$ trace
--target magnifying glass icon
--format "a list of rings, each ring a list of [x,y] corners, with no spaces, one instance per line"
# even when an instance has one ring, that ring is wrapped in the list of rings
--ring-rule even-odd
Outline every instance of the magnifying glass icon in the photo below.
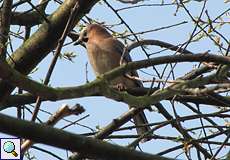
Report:
[[[3,145],[3,148],[5,152],[10,153],[15,157],[19,156],[18,155],[18,153],[16,153],[15,148],[15,147],[14,143],[10,141],[6,141]]]

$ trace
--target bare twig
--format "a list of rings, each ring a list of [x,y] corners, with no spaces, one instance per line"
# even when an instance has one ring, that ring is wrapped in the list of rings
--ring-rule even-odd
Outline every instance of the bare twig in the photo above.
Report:
[[[51,116],[45,124],[46,125],[53,126],[59,121],[65,117],[71,115],[78,115],[84,112],[85,111],[83,107],[78,104],[77,104],[74,106],[70,108],[69,106],[65,104],[66,105],[61,106],[58,110],[57,112],[52,115]],[[32,140],[26,140],[22,143],[21,148],[21,152],[22,154],[26,152],[34,143]]]

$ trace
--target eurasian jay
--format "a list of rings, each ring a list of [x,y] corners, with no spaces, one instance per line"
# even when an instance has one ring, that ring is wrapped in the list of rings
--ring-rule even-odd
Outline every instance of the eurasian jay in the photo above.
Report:
[[[97,76],[98,76],[115,68],[119,66],[120,64],[120,60],[123,52],[124,46],[121,42],[114,38],[106,29],[101,26],[97,24],[91,24],[81,31],[78,41],[78,42],[86,40],[86,46],[89,60],[96,75]],[[128,78],[126,75],[122,75],[112,80],[111,85],[118,85],[122,84],[125,88],[139,87],[143,86],[141,82],[139,81]],[[148,122],[145,115],[143,111],[141,111],[141,112],[134,116],[133,118],[135,125],[139,125],[148,124]],[[140,135],[149,131],[151,127],[147,126],[144,126],[146,127],[139,127],[135,130],[137,130],[137,134]],[[124,58],[124,62],[130,62],[132,61],[130,55],[127,54]],[[132,77],[133,76],[139,77],[136,71],[132,71],[129,73]],[[144,142],[150,139],[146,138],[141,141]]]

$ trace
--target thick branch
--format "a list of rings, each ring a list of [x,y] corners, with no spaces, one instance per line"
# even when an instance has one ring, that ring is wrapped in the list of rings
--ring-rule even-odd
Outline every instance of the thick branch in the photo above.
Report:
[[[11,25],[29,26],[32,26],[41,24],[44,20],[42,16],[41,16],[36,12],[30,12],[26,13],[18,12],[12,12]]]
[[[77,1],[77,0],[65,0],[63,4],[59,7],[57,11],[47,18],[49,23],[45,22],[44,21],[40,28],[19,48],[12,54],[13,61],[10,59],[8,59],[8,63],[14,68],[23,74],[27,74],[53,49],[56,45],[63,31],[66,24],[71,11]],[[78,0],[80,4],[79,8],[79,13],[76,17],[74,25],[79,21],[82,16],[88,12],[91,8],[98,0],[89,1],[91,0]],[[8,96],[14,88],[14,86],[0,80],[0,102],[6,96]],[[71,26],[72,29],[75,26]]]
[[[37,143],[42,143],[54,146],[73,151],[76,151],[85,155],[91,158],[98,158],[116,160],[124,160],[122,159],[131,160],[170,160],[167,158],[161,157],[156,155],[152,155],[147,153],[131,150],[127,148],[111,144],[91,138],[82,136],[68,132],[53,128],[49,126],[44,125],[26,121],[18,119],[2,114],[0,114],[0,132],[23,138],[27,138],[32,140]],[[30,132],[25,132],[25,129],[29,131]]]
[[[125,93],[113,91],[113,94],[110,89],[105,87],[105,81],[109,81],[118,76],[127,72],[131,70],[135,70],[141,68],[164,63],[182,62],[187,61],[192,61],[192,62],[196,61],[200,62],[204,61],[209,62],[214,62],[222,64],[230,64],[230,59],[229,57],[213,55],[205,54],[197,54],[195,55],[177,55],[160,57],[151,59],[133,62],[127,64],[119,67],[111,71],[106,73],[100,78],[90,83],[81,86],[68,88],[56,88],[56,89],[44,86],[41,84],[27,78],[11,68],[4,62],[0,62],[0,73],[1,71],[0,77],[8,82],[25,90],[37,96],[41,96],[44,99],[55,100],[59,99],[72,98],[76,98],[95,95],[100,93],[105,96],[112,98],[116,100],[122,100],[125,102],[130,102],[129,98],[133,99],[136,97],[129,96]],[[165,99],[170,97],[174,95],[167,95]],[[168,93],[166,90],[164,90],[165,94]],[[143,100],[148,100],[144,98]],[[135,100],[138,101],[140,100]],[[148,102],[143,102],[146,103]]]
[[[12,4],[13,1],[11,0],[4,0],[2,5],[2,9],[1,9],[2,11],[0,15],[0,58],[4,59],[6,58],[6,54],[8,35],[10,27],[11,12]]]
[[[230,100],[230,96],[222,97],[223,98],[221,101],[218,99],[214,99],[214,98],[207,95],[208,96],[203,95],[205,96],[182,95],[181,96],[171,97],[166,100],[172,100],[177,101],[182,103],[189,102],[197,104],[211,105],[215,106],[219,106],[230,107],[230,103],[226,103],[225,101],[229,102]],[[24,105],[28,104],[35,103],[36,99],[36,97],[30,94],[26,93],[27,94],[17,95],[12,95],[7,98],[7,99],[0,103],[0,110],[1,110],[18,105]],[[125,90],[129,93],[136,96],[143,96],[147,94],[148,93],[152,94],[154,92],[149,92],[150,88],[132,88]],[[103,95],[99,93],[97,95],[96,93],[89,96],[103,96]],[[57,97],[55,101],[62,100],[64,99],[62,97]],[[62,90],[68,90],[68,88],[66,88]],[[47,99],[43,99],[43,101],[49,100]],[[67,99],[71,99],[68,97],[64,98]],[[223,100],[224,98],[224,102]]]

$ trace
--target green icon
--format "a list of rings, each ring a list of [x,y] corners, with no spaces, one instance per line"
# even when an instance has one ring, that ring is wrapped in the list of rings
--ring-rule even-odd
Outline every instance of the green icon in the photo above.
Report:
[[[15,147],[14,143],[10,141],[6,141],[3,145],[3,148],[5,152],[10,153],[14,156],[17,157],[18,155],[18,153],[16,153],[15,148]]]

